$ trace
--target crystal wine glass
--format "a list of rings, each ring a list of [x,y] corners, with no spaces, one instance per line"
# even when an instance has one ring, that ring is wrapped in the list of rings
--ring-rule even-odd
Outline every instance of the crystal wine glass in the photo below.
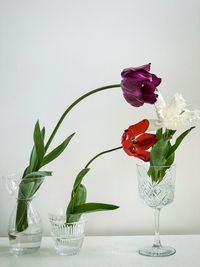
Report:
[[[163,207],[171,203],[174,198],[176,169],[176,165],[166,166],[155,166],[151,167],[151,166],[147,164],[145,165],[137,165],[138,188],[140,197],[144,203],[155,210],[155,234],[153,246],[146,247],[139,249],[139,254],[147,256],[157,257],[161,257],[168,256],[175,254],[176,250],[174,248],[167,246],[162,246],[159,235],[159,222],[160,212]],[[159,173],[163,172],[162,173],[162,179],[157,179]],[[154,180],[153,174],[157,175]]]

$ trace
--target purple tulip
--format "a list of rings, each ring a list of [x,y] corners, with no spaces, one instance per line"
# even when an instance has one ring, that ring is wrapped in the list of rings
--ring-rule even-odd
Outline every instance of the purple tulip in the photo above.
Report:
[[[125,98],[127,102],[136,107],[142,106],[145,103],[153,104],[156,102],[158,95],[156,94],[157,90],[157,86],[161,83],[161,79],[156,76],[157,75],[149,73],[151,63],[138,67],[124,69],[121,74],[122,78],[121,85],[124,97]]]

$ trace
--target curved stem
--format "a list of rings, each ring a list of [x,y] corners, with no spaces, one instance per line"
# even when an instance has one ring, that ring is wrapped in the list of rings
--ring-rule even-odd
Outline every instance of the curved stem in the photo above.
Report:
[[[157,247],[157,248],[161,247],[161,243],[159,233],[160,216],[160,212],[161,208],[155,208],[155,236],[154,240],[153,247]]]
[[[93,157],[86,165],[85,168],[88,168],[89,166],[95,159],[104,154],[115,151],[116,150],[118,150],[122,148],[122,146],[118,147],[108,150],[102,152]]]
[[[121,87],[121,84],[112,84],[114,85],[110,85],[98,88],[91,91],[83,95],[73,102],[66,110],[62,115],[55,127],[50,137],[49,138],[45,147],[45,151],[47,151],[47,150],[50,145],[62,122],[71,109],[75,106],[81,101],[85,98],[95,93],[105,90],[113,88]]]

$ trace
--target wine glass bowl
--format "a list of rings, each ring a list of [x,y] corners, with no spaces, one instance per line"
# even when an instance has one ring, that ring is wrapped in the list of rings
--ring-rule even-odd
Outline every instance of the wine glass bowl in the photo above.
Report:
[[[139,195],[142,201],[148,206],[154,208],[161,208],[173,202],[175,189],[175,165],[169,167],[166,172],[164,178],[160,181],[154,182],[156,181],[152,181],[152,179],[148,174],[149,168],[152,168],[145,165],[137,165],[137,169],[138,185]],[[157,168],[155,165],[153,168]]]

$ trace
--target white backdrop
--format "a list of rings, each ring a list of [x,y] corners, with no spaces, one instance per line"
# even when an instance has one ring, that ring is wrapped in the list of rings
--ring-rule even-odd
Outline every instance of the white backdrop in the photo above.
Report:
[[[39,118],[42,125],[46,125],[47,135],[51,132],[59,117],[69,104],[82,94],[96,87],[120,82],[120,72],[124,67],[136,66],[151,62],[153,72],[163,79],[160,89],[165,97],[169,98],[176,92],[181,92],[187,100],[189,109],[200,108],[199,70],[200,24],[200,1],[196,0],[141,1],[137,0],[87,0],[83,1],[51,0],[0,0],[0,88],[1,92],[0,103],[1,112],[0,165],[0,175],[10,172],[21,172],[27,164],[32,144],[32,133],[35,122]],[[119,145],[122,132],[128,126],[144,118],[151,118],[155,115],[153,106],[147,105],[138,109],[130,106],[124,101],[120,89],[115,89],[89,97],[72,111],[61,127],[53,145],[58,144],[72,132],[77,133],[70,145],[62,155],[47,168],[55,173],[52,177],[47,178],[34,202],[42,217],[45,233],[49,235],[49,227],[47,213],[50,209],[67,205],[75,176],[90,158],[99,152]],[[97,159],[84,182],[88,190],[88,201],[106,202],[120,205],[120,209],[112,212],[92,214],[88,215],[87,234],[95,235],[149,234],[153,232],[153,211],[141,203],[138,196],[135,164],[137,159],[128,156],[121,150]],[[190,134],[176,154],[177,172],[176,195],[173,204],[163,209],[161,216],[161,232],[174,234],[189,233],[200,233],[200,177],[199,170],[200,126]],[[16,201],[7,194],[1,182],[0,193],[0,235],[6,235],[9,216]]]

